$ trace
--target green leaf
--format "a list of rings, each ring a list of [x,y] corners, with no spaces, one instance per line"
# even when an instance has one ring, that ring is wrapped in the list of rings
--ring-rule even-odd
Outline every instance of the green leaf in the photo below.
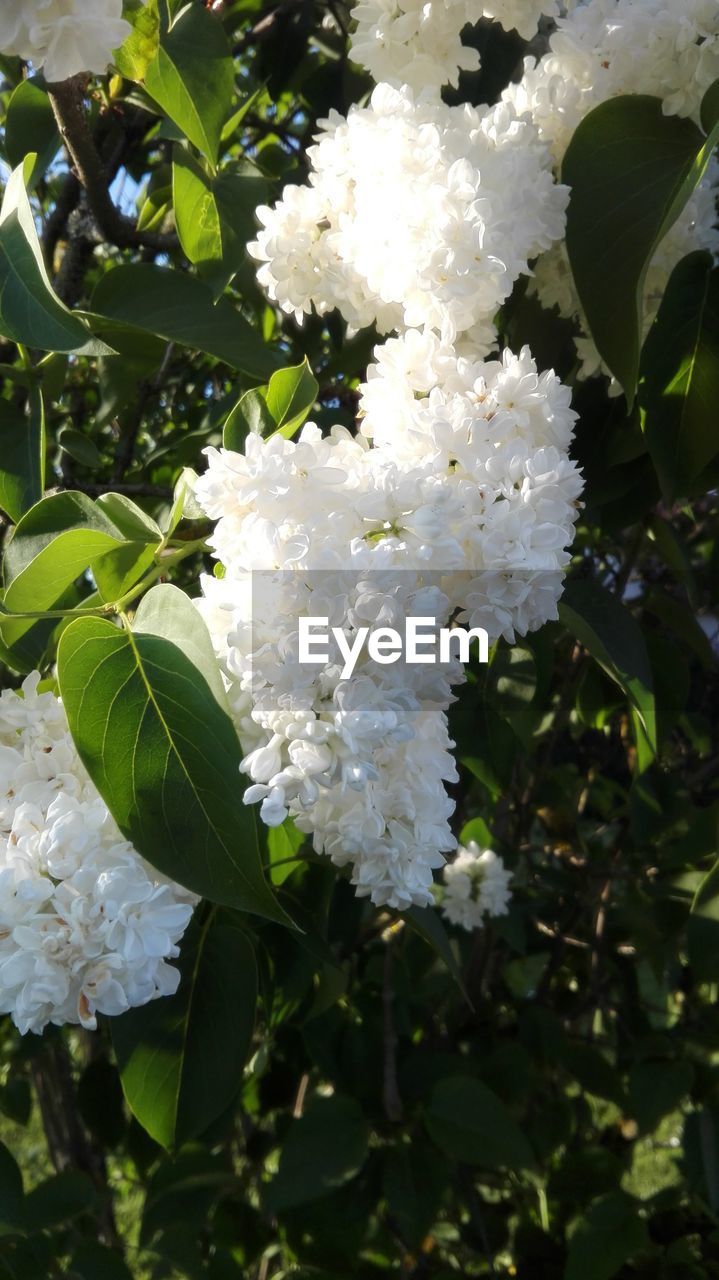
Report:
[[[33,77],[23,81],[15,88],[8,103],[5,124],[5,150],[9,164],[14,168],[21,165],[27,155],[34,154],[35,160],[27,185],[31,190],[51,163],[61,144],[60,136],[47,92]]]
[[[257,974],[253,949],[246,935],[222,913],[211,911],[203,922],[195,918],[183,939],[179,966],[182,977],[177,993],[112,1020],[113,1040],[126,1099],[134,1115],[155,1141],[168,1148],[200,1135],[232,1102],[242,1084],[242,1070],[252,1041],[257,995]]]
[[[57,439],[61,449],[81,465],[91,469],[102,465],[102,457],[97,447],[90,437],[82,432],[70,426],[65,426],[59,431]]]
[[[97,1199],[97,1194],[91,1180],[87,1174],[81,1172],[68,1170],[45,1180],[27,1194],[25,1204],[25,1215],[28,1225],[34,1230],[43,1230],[71,1220],[92,1209]]]
[[[93,1241],[85,1240],[80,1245],[72,1259],[71,1266],[71,1275],[79,1280],[132,1280],[132,1275],[120,1255],[112,1249]]]
[[[186,148],[176,146],[173,167],[173,199],[177,228],[182,247],[187,256],[213,288],[215,296],[219,295],[246,260],[246,246],[256,226],[255,209],[267,199],[267,183],[259,172],[242,172],[224,171],[213,178]]]
[[[685,1098],[690,1092],[694,1075],[691,1063],[687,1061],[668,1062],[664,1061],[647,1061],[635,1063],[631,1070],[629,1080],[629,1097],[632,1113],[638,1122],[641,1133],[646,1134],[653,1132],[663,1117],[678,1109]]]
[[[531,1147],[509,1111],[499,1097],[480,1081],[468,1076],[453,1076],[442,1079],[434,1088],[424,1119],[429,1135],[441,1150],[454,1159],[466,1164],[487,1168],[532,1169],[536,1163]]]
[[[291,438],[307,418],[316,400],[319,386],[306,359],[298,366],[279,370],[272,375],[268,385],[252,389],[244,393],[226,420],[223,435],[224,448],[241,451],[248,434],[277,435]]]
[[[449,1180],[449,1172],[444,1161],[427,1141],[413,1136],[411,1143],[388,1148],[384,1153],[382,1175],[382,1187],[388,1210],[399,1229],[402,1240],[415,1248],[419,1247],[429,1233],[440,1209],[442,1198]]]
[[[162,533],[156,522],[126,496],[114,493],[100,495],[95,504],[120,531],[128,541],[110,550],[93,562],[92,569],[96,584],[101,597],[104,601],[111,602],[122,599],[153,565],[162,541]]]
[[[712,982],[719,981],[719,861],[712,868],[702,880],[694,897],[687,932],[688,953],[692,970],[698,980]]]
[[[14,1158],[6,1146],[0,1141],[0,1237],[21,1228],[23,1217],[23,1180],[21,1171]]]
[[[652,750],[657,751],[656,716],[652,671],[642,631],[630,612],[615,595],[596,583],[584,580],[568,582],[559,609],[560,621],[626,694],[639,717]]]
[[[130,4],[126,0],[123,9],[123,16],[133,27],[132,33],[114,54],[114,63],[122,76],[139,83],[144,79],[148,66],[157,56],[160,39],[160,23],[157,0],[131,0]]]
[[[329,1097],[313,1097],[301,1118],[293,1122],[282,1146],[278,1171],[265,1193],[265,1206],[271,1212],[276,1213],[313,1201],[350,1181],[364,1165],[368,1149],[368,1129],[361,1107],[355,1099],[336,1094]]]
[[[4,557],[4,571],[7,588],[3,603],[9,612],[35,612],[53,609],[67,589],[91,567],[93,561],[119,545],[123,536],[88,497],[82,494],[67,492],[46,497],[26,513],[17,525]],[[0,621],[0,634],[4,643],[11,647],[34,625],[31,619],[5,618]]]
[[[671,276],[657,317],[646,342],[642,362],[642,378],[639,395],[647,443],[666,499],[670,502],[687,493],[692,482],[719,453],[719,434],[716,429],[715,412],[719,396],[719,274],[709,253],[698,252],[690,255],[677,265]]]
[[[281,886],[297,867],[299,861],[294,858],[306,841],[305,835],[297,829],[291,819],[287,818],[283,824],[277,827],[267,829],[267,842],[270,878],[272,883],[277,886]],[[275,863],[282,864],[275,867]]]
[[[315,403],[319,387],[306,358],[299,366],[279,370],[271,377],[266,395],[267,407],[276,426],[275,433],[290,439],[306,420]]]
[[[598,106],[581,122],[572,139],[562,164],[562,180],[571,187],[567,226],[567,247],[577,290],[599,353],[623,387],[629,406],[635,400],[642,336],[642,298],[646,273],[657,246],[678,217],[705,172],[719,133],[716,115],[711,121],[711,133],[706,139],[694,123],[687,118],[664,114],[660,99],[641,95],[616,97]]]
[[[470,1004],[460,969],[448,936],[438,912],[432,907],[424,908],[412,907],[402,914],[407,923],[431,948],[442,961],[467,1000]]]
[[[120,544],[93,561],[92,571],[101,600],[106,603],[112,603],[123,599],[134,586],[139,583],[155,564],[158,544],[139,541],[133,541]]]
[[[566,1269],[564,1273],[565,1280],[611,1280],[629,1259],[648,1244],[647,1227],[639,1216],[637,1201],[617,1190],[594,1202],[586,1213],[575,1221],[572,1228]]]
[[[32,171],[34,157],[28,157],[23,165],[18,165],[9,178],[0,210],[0,335],[14,342],[48,351],[61,352],[81,352],[85,354],[107,354],[108,348],[94,339],[79,319],[68,310],[53,291],[47,274],[25,185],[25,174]]]
[[[242,452],[248,434],[270,435],[274,429],[275,424],[267,406],[266,397],[266,388],[253,388],[243,394],[227,418],[223,432],[223,444],[226,449]]]
[[[241,747],[225,706],[224,688],[207,630],[189,598],[177,588],[163,584],[145,595],[134,619],[133,631],[121,630],[103,619],[83,618],[70,623],[61,638],[58,653],[59,682],[73,737],[83,762],[124,834],[155,867],[209,900],[259,914],[285,924],[287,919],[264,880],[253,814],[242,804]]]
[[[277,362],[258,334],[239,313],[228,298],[224,296],[214,305],[211,290],[201,281],[179,271],[148,264],[129,264],[116,267],[102,277],[92,296],[93,327],[102,333],[104,317],[204,352],[255,378],[262,379],[269,377]]]
[[[161,39],[156,55],[146,68],[144,80],[146,90],[193,144],[216,166],[222,129],[231,109],[234,92],[234,68],[228,43],[221,22],[201,6],[188,4],[181,11],[174,22],[168,24],[165,14],[161,14]]]
[[[131,540],[159,541],[163,535],[156,521],[124,494],[109,492],[98,497],[95,504],[96,508],[102,512],[125,537]]]
[[[24,414],[8,401],[0,400],[0,506],[14,523],[18,522],[25,512],[42,497],[45,479],[45,426],[43,397],[39,389],[33,388],[29,393],[27,409]]]

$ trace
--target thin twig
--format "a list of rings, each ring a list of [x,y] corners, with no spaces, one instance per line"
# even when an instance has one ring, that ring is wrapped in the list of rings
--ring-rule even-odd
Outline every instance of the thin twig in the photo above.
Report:
[[[83,102],[83,77],[77,77],[47,87],[52,107],[62,138],[78,179],[87,194],[88,203],[99,230],[106,240],[120,248],[135,247],[149,247],[156,251],[169,251],[177,248],[179,243],[175,233],[139,232],[132,221],[117,209],[109,195],[109,177],[89,129]]]
[[[390,934],[385,943],[382,996],[383,1006],[383,1032],[384,1054],[383,1093],[384,1110],[388,1120],[394,1123],[400,1123],[403,1117],[403,1106],[398,1084],[396,1055],[397,1037],[394,1020],[393,952],[394,939]]]

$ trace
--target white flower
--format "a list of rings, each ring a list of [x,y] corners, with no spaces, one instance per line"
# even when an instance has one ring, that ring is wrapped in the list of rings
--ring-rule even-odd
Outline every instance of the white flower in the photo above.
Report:
[[[702,96],[719,76],[719,0],[682,0],[681,4],[660,0],[585,0],[560,19],[548,52],[541,60],[525,59],[523,79],[504,90],[503,99],[534,122],[560,165],[575,129],[589,112],[614,96],[625,94],[647,94],[661,98],[665,113],[690,116],[699,124]],[[719,253],[719,233],[716,226],[716,201],[719,184],[719,165],[715,161],[679,219],[660,244],[649,267],[644,292],[644,337],[654,320],[673,268],[688,253],[702,249]],[[537,262],[531,287],[545,307],[557,306],[562,315],[578,324],[576,344],[582,378],[607,371],[588,332],[563,245],[556,245]],[[614,382],[610,392],[618,395],[620,388]]]
[[[483,850],[473,841],[466,846],[459,846],[456,858],[444,867],[443,875],[444,885],[438,893],[441,910],[449,922],[470,931],[481,928],[487,917],[497,917],[507,914],[511,893],[510,887],[512,876],[505,868],[502,858],[490,849]]]
[[[21,694],[5,690],[0,697],[0,1011],[10,1013],[21,1032],[41,1032],[48,1022],[96,1027],[96,1014],[114,1015],[176,990],[180,972],[167,962],[178,956],[178,944],[191,918],[196,897],[155,872],[123,838],[76,754],[61,701],[50,692],[38,692],[40,677],[37,672],[25,679]]]
[[[455,844],[449,824],[453,807],[444,786],[457,778],[445,713],[464,674],[457,658],[430,666],[405,661],[382,666],[364,651],[351,678],[343,679],[339,652],[332,644],[317,667],[299,662],[299,618],[324,617],[354,638],[364,626],[404,628],[406,617],[431,617],[438,628],[454,617],[487,630],[492,641],[537,628],[555,615],[583,482],[567,455],[575,419],[566,390],[552,373],[539,374],[528,350],[489,363],[462,357],[433,333],[411,331],[379,348],[362,392],[362,434],[356,438],[338,426],[326,437],[309,423],[296,441],[249,435],[244,454],[208,449],[208,471],[196,482],[196,498],[217,525],[210,541],[225,570],[223,579],[204,578],[201,608],[222,666],[235,719],[246,753],[242,766],[251,781],[245,802],[260,803],[263,822],[277,826],[288,815],[338,867],[349,866],[357,891],[377,904],[402,909],[431,902],[432,875]]]
[[[376,323],[380,331],[428,326],[452,342],[457,334],[468,334],[477,355],[488,352],[496,342],[494,315],[532,259],[563,235],[566,190],[554,182],[548,153],[529,121],[520,119],[504,104],[478,111],[469,106],[454,108],[384,83],[375,89],[369,107],[352,107],[346,119],[333,112],[307,154],[312,168],[309,187],[288,186],[277,206],[257,210],[262,229],[249,250],[261,264],[257,277],[273,301],[299,321],[314,308],[320,316],[338,307],[351,327],[360,328]]]
[[[7,54],[16,55],[30,62],[35,70],[43,70],[47,81],[54,84],[83,72],[103,74],[112,58],[113,51],[121,45],[130,33],[131,27],[122,17],[122,0],[0,0],[0,49]]]
[[[417,90],[439,90],[445,84],[457,85],[459,72],[477,70],[480,64],[478,52],[461,44],[462,29],[484,18],[495,20],[508,30],[515,28],[524,39],[531,39],[536,32],[541,15],[554,16],[559,12],[558,0],[361,0],[351,12],[356,25],[351,47],[352,57],[370,73],[375,81],[390,83],[398,87],[405,84]]]

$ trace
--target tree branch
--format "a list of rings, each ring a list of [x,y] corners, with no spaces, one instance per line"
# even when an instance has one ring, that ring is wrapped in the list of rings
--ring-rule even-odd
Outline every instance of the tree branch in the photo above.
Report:
[[[115,1221],[104,1155],[86,1132],[79,1116],[71,1062],[65,1045],[59,1035],[49,1036],[40,1052],[31,1059],[30,1070],[38,1101],[49,1153],[56,1171],[78,1170],[89,1175],[101,1196],[101,1204],[98,1215],[99,1238],[112,1249],[122,1250],[122,1242]]]
[[[175,233],[139,232],[132,221],[117,209],[109,194],[109,178],[88,126],[83,104],[82,77],[47,86],[52,107],[62,138],[78,179],[86,193],[89,206],[98,228],[106,240],[120,248],[138,247],[150,248],[156,251],[169,251],[178,247],[179,243]]]

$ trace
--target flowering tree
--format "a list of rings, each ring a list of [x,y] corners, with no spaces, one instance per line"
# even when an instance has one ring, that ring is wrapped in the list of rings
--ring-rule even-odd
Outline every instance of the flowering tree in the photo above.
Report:
[[[277,0],[1,0],[0,505],[4,554],[0,636],[0,1280],[115,1280],[525,1276],[535,1280],[719,1277],[719,1085],[715,999],[719,974],[716,538],[711,499],[719,478],[719,229],[719,0]]]

